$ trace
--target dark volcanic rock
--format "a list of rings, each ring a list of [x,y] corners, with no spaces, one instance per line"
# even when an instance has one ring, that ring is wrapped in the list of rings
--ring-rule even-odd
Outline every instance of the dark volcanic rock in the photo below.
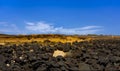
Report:
[[[99,70],[106,71],[119,71],[120,69],[120,40],[115,40],[115,39],[113,40],[94,40],[90,42],[84,41],[86,42],[76,42],[78,41],[71,43],[60,43],[62,42],[57,43],[53,43],[49,41],[45,41],[46,45],[42,45],[42,44],[36,42],[20,44],[20,45],[1,46],[0,47],[0,71],[86,71],[84,70],[89,71]],[[65,52],[66,53],[70,52],[70,54],[64,57],[61,56],[53,57],[53,54],[55,50],[61,50]],[[50,45],[51,43],[52,45],[52,46]],[[50,44],[47,44],[48,43]]]
[[[83,63],[79,63],[79,70],[82,71],[91,71],[90,65]]]

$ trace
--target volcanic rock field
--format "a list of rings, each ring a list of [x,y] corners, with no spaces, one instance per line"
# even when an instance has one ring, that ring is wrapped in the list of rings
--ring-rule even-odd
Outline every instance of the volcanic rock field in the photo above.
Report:
[[[16,44],[10,45],[0,45],[0,71],[98,71],[96,70],[103,71],[119,71],[120,69],[120,40],[118,39],[112,40],[114,39],[108,39],[104,40],[102,39],[100,40],[96,40],[79,42],[67,43],[68,42],[64,43],[58,42],[56,43],[48,41],[47,41],[43,43],[47,45],[44,45],[37,42],[26,43],[17,45]],[[60,51],[65,54],[63,55],[59,53],[58,55],[54,55],[55,51]]]

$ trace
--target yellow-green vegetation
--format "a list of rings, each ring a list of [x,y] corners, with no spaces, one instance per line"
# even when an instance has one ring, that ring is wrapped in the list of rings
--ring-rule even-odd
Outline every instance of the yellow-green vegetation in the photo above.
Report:
[[[76,35],[66,35],[52,34],[42,34],[36,35],[38,34],[30,35],[6,35],[2,34],[1,36],[0,34],[0,45],[3,45],[9,43],[13,43],[17,44],[27,42],[34,42],[32,41],[40,42],[41,43],[45,41],[58,42],[66,43],[67,42],[71,43],[77,41],[79,42],[84,41],[88,41],[96,39],[111,39],[109,38],[113,39],[117,39],[120,38],[119,36],[102,36],[88,35],[80,35],[82,36]]]
[[[50,35],[45,34],[47,35],[42,34],[40,35],[24,35],[10,36],[3,36],[3,34],[0,38],[0,42],[1,44],[6,43],[17,43],[30,42],[35,41],[40,42],[44,42],[46,40],[53,42],[60,42],[64,43],[69,42],[79,41],[83,41],[83,39],[81,39],[77,36],[72,36],[60,35],[48,34]]]

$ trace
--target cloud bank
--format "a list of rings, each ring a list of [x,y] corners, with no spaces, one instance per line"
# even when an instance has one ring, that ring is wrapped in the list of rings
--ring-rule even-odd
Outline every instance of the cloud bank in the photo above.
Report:
[[[22,29],[15,24],[9,24],[6,22],[0,22],[0,33],[11,34],[63,34],[72,35],[76,34],[80,35],[91,34],[95,34],[100,33],[103,29],[103,27],[101,26],[92,25],[88,26],[81,27],[71,28],[57,27],[56,27],[53,25],[49,23],[43,22],[35,22],[37,23],[33,22],[26,22],[24,26],[22,27],[25,29]]]
[[[60,27],[56,27],[48,23],[42,22],[32,23],[34,22],[27,22],[26,24],[26,28],[25,26],[26,30],[27,30],[31,32],[41,33],[45,34],[49,33],[56,34],[69,34],[67,35],[76,34],[80,34],[78,35],[85,34],[95,34],[101,31],[102,30],[102,26],[95,26],[91,25],[93,26],[88,26],[77,28],[71,28],[67,29],[69,28]]]
[[[0,22],[0,33],[5,34],[10,34],[21,33],[21,32],[15,24],[8,24],[8,22]]]

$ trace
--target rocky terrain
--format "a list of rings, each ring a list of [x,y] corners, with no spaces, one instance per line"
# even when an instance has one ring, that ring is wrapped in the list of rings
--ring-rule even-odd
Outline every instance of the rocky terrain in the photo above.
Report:
[[[120,40],[118,39],[109,39],[104,40],[103,39],[99,40],[95,40],[79,42],[68,43],[64,43],[58,42],[56,43],[48,41],[46,41],[43,43],[47,45],[44,45],[37,42],[26,43],[17,45],[1,45],[0,48],[0,71],[91,71],[95,70],[106,71],[119,71],[120,69]],[[54,56],[55,51],[59,51],[58,50],[64,53],[64,56],[62,56],[62,54],[57,56],[57,55]]]

